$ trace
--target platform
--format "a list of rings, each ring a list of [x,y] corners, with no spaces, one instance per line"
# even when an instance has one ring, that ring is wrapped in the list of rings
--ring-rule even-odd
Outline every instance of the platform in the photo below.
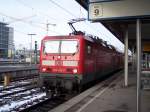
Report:
[[[19,71],[24,70],[37,69],[38,69],[38,66],[34,65],[30,66],[29,65],[27,66],[21,65],[19,66],[0,66],[0,73],[10,71],[12,71],[21,70]]]
[[[110,85],[104,84],[106,85],[102,85],[101,83],[87,90],[81,94],[55,108],[49,112],[136,112],[136,73],[134,72],[129,71],[129,85],[128,87],[124,87],[124,78],[123,73],[122,71],[114,75],[118,76]],[[142,93],[141,104],[141,112],[150,112],[150,90],[142,90],[141,93]]]

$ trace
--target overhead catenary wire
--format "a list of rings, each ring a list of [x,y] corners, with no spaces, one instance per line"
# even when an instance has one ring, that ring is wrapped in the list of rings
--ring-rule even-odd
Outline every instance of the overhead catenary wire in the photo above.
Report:
[[[56,2],[57,1],[51,0],[47,0],[52,3],[56,6],[60,8],[60,9],[64,11],[70,15],[76,18],[77,18],[77,16],[67,9],[65,8],[61,5]],[[34,12],[38,13],[42,15],[45,15],[45,14],[42,13],[44,12],[38,11],[30,5],[28,4],[27,4],[21,0],[15,0],[26,7],[31,8],[29,9],[36,11]],[[93,27],[88,27],[90,26],[86,23],[85,23],[88,28],[97,33],[98,32],[99,34],[100,32],[102,36],[105,35],[105,34],[101,32],[96,29],[91,28]],[[35,24],[30,22],[30,26],[31,24],[32,26],[41,28],[41,26],[35,25]],[[80,15],[81,17],[81,12],[83,16],[83,13],[81,11],[81,5],[80,7]],[[56,19],[48,15],[45,16],[49,17],[50,18]],[[42,27],[42,29],[46,29],[44,28]],[[52,29],[51,31],[53,32]],[[55,32],[56,34],[56,31]]]
[[[35,12],[48,18],[48,19],[46,20],[51,19],[55,21],[58,19],[48,15],[47,14],[37,10],[38,9],[33,8],[32,6],[27,4],[24,2],[20,0],[16,0],[17,2],[26,7],[31,9],[32,11],[36,11]],[[62,34],[60,32],[48,29],[50,31],[57,34]],[[46,24],[45,25],[49,24],[50,25],[55,25],[51,23],[44,23]],[[35,22],[30,22],[31,24],[35,24]],[[36,24],[41,24],[41,23],[37,22]],[[47,28],[43,28],[46,29],[47,32]],[[43,24],[44,24],[43,22],[42,25]]]
[[[14,31],[15,31],[24,35],[27,35],[27,33],[14,29]]]
[[[47,14],[38,10],[34,8],[30,5],[27,4],[20,0],[16,0],[16,1],[25,7],[29,8],[33,11],[35,11],[35,13],[42,15],[49,19],[51,19],[55,21],[56,21],[57,18],[53,18],[55,17],[50,16]]]
[[[32,26],[33,25],[35,27],[33,24],[31,24],[28,22],[24,20],[21,20],[17,18],[10,16],[7,15],[2,13],[1,11],[0,14],[1,15],[2,15],[16,21],[20,20],[18,21],[21,22],[29,24]],[[7,23],[7,22],[6,21],[6,23]],[[36,27],[37,27],[37,26],[36,25]],[[39,27],[39,26],[38,25],[38,27]],[[41,27],[40,26],[40,28],[41,28]],[[42,27],[42,29],[43,29],[43,28]]]
[[[68,10],[61,5],[56,2],[53,0],[47,0],[52,3],[56,6],[63,10],[63,11],[76,18],[78,18],[78,17]],[[100,31],[96,28],[97,29],[90,27],[89,26],[85,21],[84,23],[85,25],[94,32],[97,33],[99,33],[101,36],[101,38],[108,37],[106,34]],[[82,13],[83,16],[83,14],[81,10],[81,5],[80,8],[80,13],[79,17],[80,17]],[[114,36],[110,31],[109,32]],[[100,24],[102,25],[101,22]],[[100,38],[100,37],[99,36],[99,38]]]
[[[53,0],[47,0],[52,3],[53,3],[53,4],[61,9],[70,15],[76,18],[78,18],[78,17],[68,10],[59,4],[57,3]],[[97,32],[94,31],[96,30],[90,27],[89,26],[86,22],[85,25],[88,26],[88,28],[89,28],[93,31],[96,33],[98,32],[102,34],[100,35],[104,35],[99,31],[95,31]]]
[[[66,9],[67,9],[57,3],[54,0],[48,0],[50,2],[53,3],[55,6],[59,7],[61,9],[70,15],[73,16],[74,18],[77,18],[77,16],[72,13],[73,13]],[[31,9],[35,11],[37,11],[35,10],[36,9],[30,6],[30,5],[28,5],[22,1],[21,0],[15,0],[18,1],[20,4],[24,5],[26,7],[30,8]],[[96,31],[91,28],[92,28],[87,25],[85,22],[86,25],[89,27],[89,28],[95,32]],[[43,15],[43,13],[42,12],[40,12],[41,15]],[[80,9],[80,13],[82,13],[83,16],[83,13],[81,12],[81,9]],[[50,17],[47,14],[46,16]],[[55,19],[54,17],[53,19]],[[45,14],[44,14],[45,15]],[[58,33],[58,32],[57,33]]]
[[[34,27],[39,28],[43,30],[46,30],[46,28],[40,26],[33,23],[31,25],[31,22],[26,21],[22,19],[23,20],[10,16],[7,15],[2,13],[1,11],[0,14],[0,15],[4,16],[16,21],[19,20],[19,22],[22,22],[28,24],[33,27],[36,28]],[[61,34],[60,33],[52,30],[48,30],[50,31],[57,34]]]
[[[49,2],[53,3],[55,5],[66,12],[67,13],[75,17],[76,17],[76,16],[66,9],[54,1],[53,0],[49,0]]]
[[[31,16],[20,18],[14,18],[15,20],[7,22],[9,24],[16,22],[18,22],[24,20],[29,19],[36,16],[37,15],[33,15]]]

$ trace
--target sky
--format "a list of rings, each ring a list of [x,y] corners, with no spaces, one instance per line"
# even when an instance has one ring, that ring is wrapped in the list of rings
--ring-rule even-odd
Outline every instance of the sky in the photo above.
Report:
[[[37,35],[32,36],[32,46],[34,46],[34,41],[38,41],[38,50],[40,47],[40,43],[43,37],[47,35],[46,25],[47,23],[52,24],[56,24],[55,26],[53,25],[49,25],[48,31],[48,35],[50,36],[59,35],[67,35],[72,32],[67,22],[72,19],[81,18],[88,18],[88,12],[83,8],[74,0],[0,0],[0,22],[4,22],[8,23],[8,26],[14,28],[14,41],[16,49],[20,49],[25,48],[29,49],[30,48],[31,36],[27,35],[33,33]],[[77,30],[83,31],[89,34],[91,34],[97,36],[102,39],[106,41],[110,44],[114,45],[117,49],[118,50],[123,52],[124,45],[111,33],[100,23],[93,23],[90,21],[86,20],[86,21],[81,22],[74,25]]]

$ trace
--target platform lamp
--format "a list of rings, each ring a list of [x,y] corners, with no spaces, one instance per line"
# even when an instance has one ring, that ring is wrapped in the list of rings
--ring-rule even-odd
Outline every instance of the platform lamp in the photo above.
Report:
[[[29,33],[31,34],[27,34],[31,37],[30,50],[30,65],[31,67],[32,59],[32,36],[37,34]]]

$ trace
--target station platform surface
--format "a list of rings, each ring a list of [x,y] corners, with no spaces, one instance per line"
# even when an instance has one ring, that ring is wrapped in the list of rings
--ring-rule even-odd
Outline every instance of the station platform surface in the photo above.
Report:
[[[29,66],[19,65],[17,66],[0,66],[0,73],[4,72],[9,71],[21,70],[25,70],[34,69],[38,69],[38,66],[34,65],[31,66],[27,65]]]
[[[136,92],[136,73],[134,72],[129,71],[129,85],[128,87],[124,87],[124,75],[123,71],[121,71],[117,73],[112,77],[110,78],[117,77],[112,82],[108,84],[104,84],[104,81],[87,90],[79,95],[66,102],[62,104],[50,111],[51,112],[136,112],[136,97],[137,99]],[[141,93],[141,111],[139,112],[150,112],[150,90],[143,90],[142,88]]]

